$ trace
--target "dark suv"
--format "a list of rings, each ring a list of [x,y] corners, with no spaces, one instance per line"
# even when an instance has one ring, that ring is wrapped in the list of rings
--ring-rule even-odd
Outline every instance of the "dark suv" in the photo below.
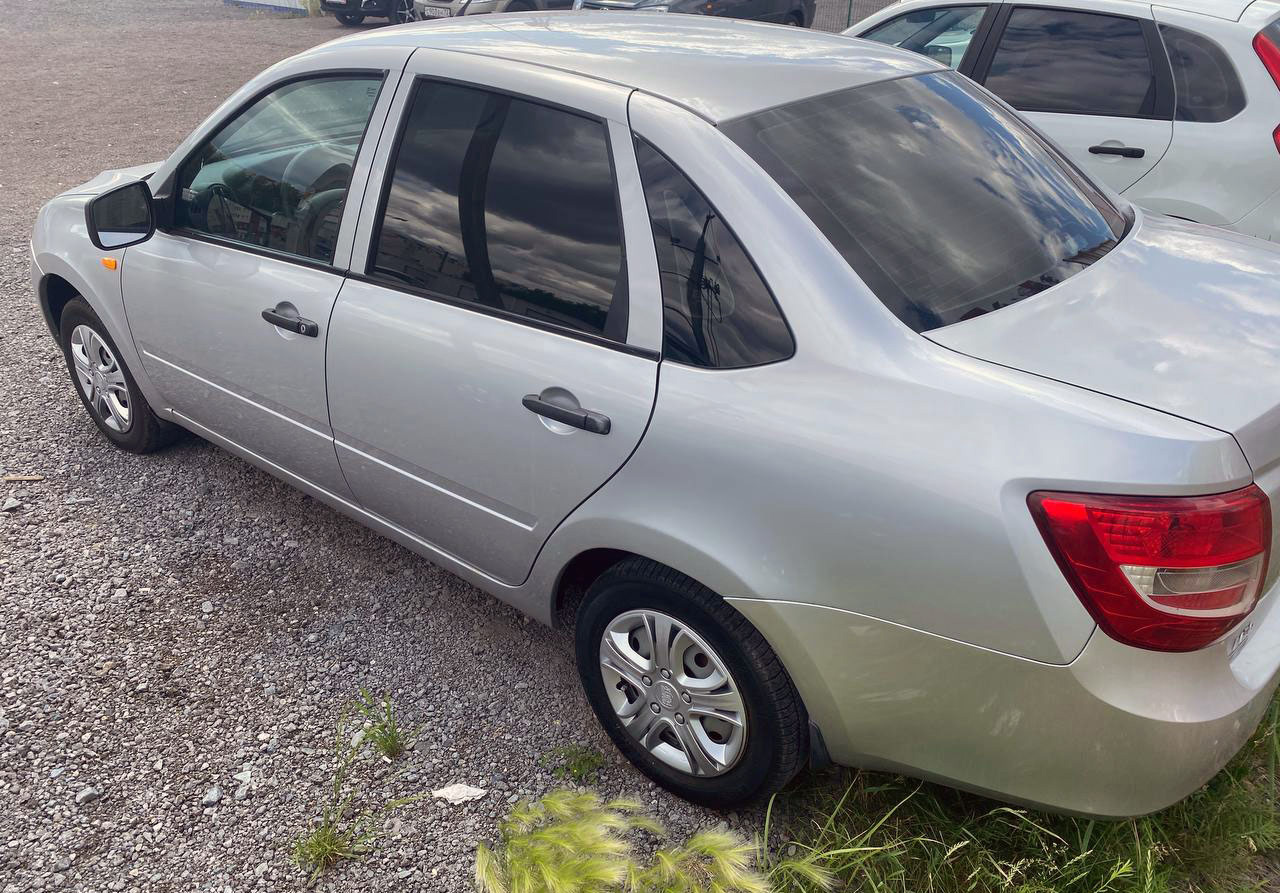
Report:
[[[366,17],[386,17],[392,25],[415,20],[413,0],[321,0],[320,5],[322,10],[333,14],[342,25],[353,26],[361,24]]]

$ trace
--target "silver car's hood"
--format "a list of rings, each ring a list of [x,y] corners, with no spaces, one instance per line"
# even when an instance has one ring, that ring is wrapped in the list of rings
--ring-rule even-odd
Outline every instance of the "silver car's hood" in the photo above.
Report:
[[[104,171],[88,181],[63,193],[70,195],[95,195],[100,194],[115,186],[128,182],[144,178],[157,170],[162,162],[157,161],[125,168]]]
[[[1205,424],[1234,435],[1256,472],[1280,459],[1280,247],[1232,232],[1147,214],[1127,237],[1102,260],[1058,286],[1009,307],[928,333],[930,340],[968,355],[1093,390]]]

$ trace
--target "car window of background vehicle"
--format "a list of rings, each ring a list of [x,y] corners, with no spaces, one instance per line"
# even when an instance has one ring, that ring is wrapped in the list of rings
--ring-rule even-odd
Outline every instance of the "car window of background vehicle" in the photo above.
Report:
[[[1205,36],[1173,26],[1161,24],[1159,29],[1171,62],[1175,85],[1176,101],[1175,119],[1180,121],[1213,122],[1227,121],[1246,107],[1243,87],[1227,54],[1214,42]]]
[[[776,302],[739,242],[711,205],[675,166],[648,143],[637,139],[636,150],[658,256],[664,307],[664,358],[695,366],[721,368],[761,365],[790,357],[795,349],[791,335]]]
[[[722,128],[794,198],[873,291],[905,323],[918,332],[932,329],[1006,306],[1062,282],[1109,251],[1124,230],[1121,214],[1019,119],[959,75],[938,73],[908,77],[829,94],[745,117]]]
[[[975,6],[942,7],[909,12],[889,20],[865,33],[860,37],[920,53],[954,69],[958,68],[987,8],[985,5]]]
[[[183,165],[179,172],[175,222],[182,228],[324,262],[332,261],[338,228],[356,155],[381,86],[382,74],[357,76],[323,77],[289,83],[263,96],[221,129]]]
[[[618,205],[605,126],[597,120],[508,96],[453,84],[425,81],[418,84],[393,170],[373,254],[370,276],[388,283],[622,341],[626,338],[625,266]]]
[[[1142,28],[1137,20],[1125,17],[1055,9],[1025,7],[1013,9],[983,85],[1019,110],[1076,113],[1115,116],[1148,116],[1155,113],[1156,80]]]

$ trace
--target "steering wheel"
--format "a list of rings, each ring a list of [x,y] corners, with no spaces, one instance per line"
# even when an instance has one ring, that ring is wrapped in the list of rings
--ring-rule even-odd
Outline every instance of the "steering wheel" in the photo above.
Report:
[[[205,189],[197,198],[197,205],[204,208],[205,229],[210,233],[235,237],[237,233],[234,218],[231,212],[231,206],[239,203],[233,191],[225,183],[215,182]],[[216,206],[219,221],[216,226],[213,219]]]
[[[326,143],[320,143],[302,150],[289,161],[284,170],[280,184],[280,206],[284,215],[289,218],[295,218],[311,198],[326,190],[347,187],[352,171],[350,161],[351,153]]]

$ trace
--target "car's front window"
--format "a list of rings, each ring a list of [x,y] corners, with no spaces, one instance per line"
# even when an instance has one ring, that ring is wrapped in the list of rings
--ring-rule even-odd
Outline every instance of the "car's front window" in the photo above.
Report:
[[[986,11],[986,5],[942,7],[914,11],[897,16],[861,34],[862,38],[903,48],[925,55],[953,69],[958,68]]]
[[[724,132],[747,151],[796,201],[888,308],[915,331],[927,331],[1006,306],[1063,281],[1104,255],[1124,233],[1124,217],[1091,184],[1004,106],[955,74],[929,73],[855,88],[764,111],[723,125]]]

